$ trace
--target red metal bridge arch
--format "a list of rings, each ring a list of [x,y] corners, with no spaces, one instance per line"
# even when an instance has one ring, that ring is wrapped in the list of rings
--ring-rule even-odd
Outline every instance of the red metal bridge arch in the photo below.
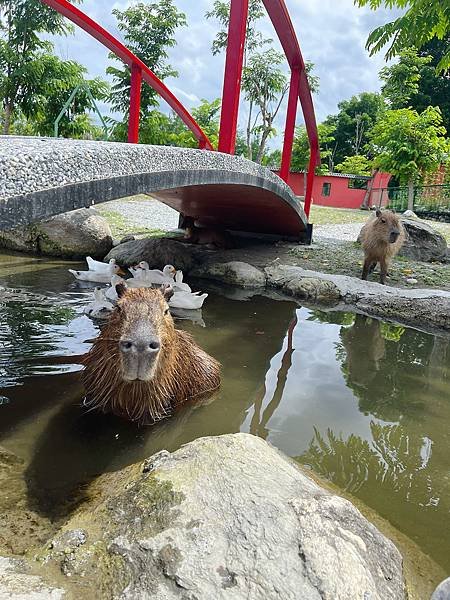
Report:
[[[277,34],[286,56],[291,72],[280,176],[283,180],[287,182],[291,159],[298,99],[301,105],[310,146],[310,155],[304,209],[309,217],[315,168],[320,163],[319,142],[313,104],[304,62],[294,28],[284,0],[262,0]],[[209,139],[187,110],[160,79],[135,55],[118,40],[86,14],[66,0],[40,0],[72,21],[104,45],[131,68],[130,107],[128,133],[128,142],[138,143],[141,87],[142,80],[146,81],[171,107],[195,136],[201,149],[214,150]],[[231,0],[231,6],[223,90],[218,151],[234,154],[237,126],[243,58],[248,10],[248,0]]]

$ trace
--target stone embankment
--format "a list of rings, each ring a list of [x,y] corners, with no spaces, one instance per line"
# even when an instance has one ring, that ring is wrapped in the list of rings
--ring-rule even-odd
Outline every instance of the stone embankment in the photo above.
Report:
[[[450,331],[450,292],[431,289],[412,289],[396,288],[343,275],[336,275],[307,270],[291,264],[284,264],[278,260],[274,260],[273,247],[263,246],[257,248],[217,252],[171,239],[162,238],[131,241],[114,248],[105,259],[113,257],[124,267],[145,260],[153,267],[160,268],[166,264],[174,264],[190,276],[251,289],[276,291],[281,294],[296,298],[300,302],[318,304],[338,310],[356,310],[369,315],[426,329]],[[243,260],[236,260],[241,255]]]

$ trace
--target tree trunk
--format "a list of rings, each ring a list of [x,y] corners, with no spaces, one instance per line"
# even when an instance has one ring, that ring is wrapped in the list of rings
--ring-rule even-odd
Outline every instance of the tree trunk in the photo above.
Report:
[[[414,211],[414,182],[412,178],[408,180],[408,210]]]
[[[257,156],[256,161],[258,164],[261,164],[264,153],[266,143],[269,136],[270,135],[271,127],[267,127],[264,131],[262,135],[260,145],[259,147]]]
[[[372,176],[371,180],[369,180],[367,189],[364,198],[363,202],[360,208],[364,210],[368,210],[369,208],[369,201],[371,198],[375,175],[378,173],[378,169],[375,169],[372,174]]]
[[[253,102],[251,101],[250,100],[249,107],[249,113],[247,125],[247,158],[252,161],[252,143],[251,138],[252,130],[251,123],[253,106]]]
[[[12,107],[10,103],[5,104],[4,117],[3,129],[2,133],[7,136],[10,132],[12,113]]]

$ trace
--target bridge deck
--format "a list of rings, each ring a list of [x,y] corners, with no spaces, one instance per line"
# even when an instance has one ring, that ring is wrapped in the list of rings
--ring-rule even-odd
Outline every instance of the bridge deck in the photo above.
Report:
[[[148,193],[187,216],[193,217],[207,224],[223,226],[231,230],[274,234],[297,238],[305,231],[307,220],[300,203],[286,184],[268,169],[241,157],[195,149],[62,139],[0,136],[0,231],[44,219],[56,214],[140,193]]]

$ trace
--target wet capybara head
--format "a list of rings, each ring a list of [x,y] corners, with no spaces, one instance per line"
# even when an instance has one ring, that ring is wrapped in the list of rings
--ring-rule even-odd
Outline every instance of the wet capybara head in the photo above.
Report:
[[[169,286],[159,289],[142,288],[134,289],[128,289],[122,284],[117,284],[116,289],[118,295],[116,327],[118,336],[117,341],[117,347],[121,373],[123,380],[130,382],[135,381],[151,381],[155,375],[161,354],[161,349],[171,341],[174,335],[174,324],[167,303],[173,293],[173,289]]]
[[[184,331],[175,329],[169,310],[168,301],[173,292],[169,285],[159,289],[143,288],[127,288],[121,283],[116,286],[118,296],[117,306],[95,340],[91,348],[84,358],[83,380],[86,392],[84,406],[112,413],[140,423],[154,422],[171,414],[175,408],[189,401],[194,401],[211,393],[220,386],[220,364],[197,345],[191,335]]]
[[[374,231],[376,233],[377,237],[389,243],[395,243],[401,234],[401,225],[399,217],[393,211],[387,210],[382,211],[378,209],[376,212],[376,220],[373,225]]]

